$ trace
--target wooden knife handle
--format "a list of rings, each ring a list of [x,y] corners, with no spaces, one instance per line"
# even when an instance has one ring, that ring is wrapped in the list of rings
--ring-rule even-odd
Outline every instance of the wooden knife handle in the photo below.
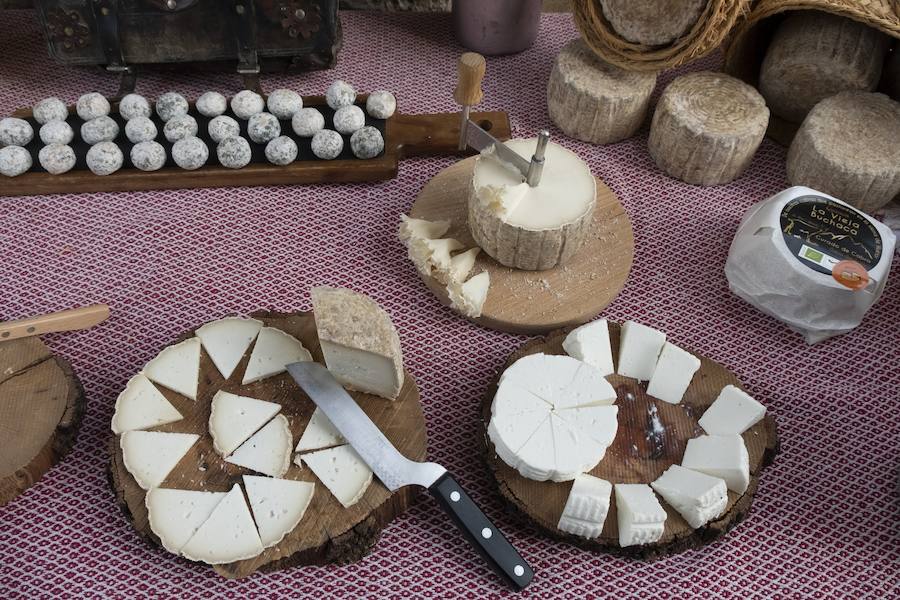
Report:
[[[471,106],[479,104],[484,96],[481,87],[485,73],[486,65],[484,57],[478,53],[467,52],[460,57],[458,65],[458,82],[454,94],[455,101],[462,106]]]
[[[96,304],[74,309],[66,310],[36,317],[14,321],[0,322],[0,340],[8,340],[38,335],[46,333],[87,329],[102,322],[108,318],[110,313],[109,307],[104,304]]]

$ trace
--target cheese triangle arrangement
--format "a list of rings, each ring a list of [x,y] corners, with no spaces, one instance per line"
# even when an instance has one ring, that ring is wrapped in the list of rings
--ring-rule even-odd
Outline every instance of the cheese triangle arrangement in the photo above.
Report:
[[[211,492],[162,488],[153,488],[146,494],[145,503],[147,508],[150,528],[168,552],[179,554],[186,543],[209,518],[216,507],[228,494],[224,492]]]
[[[278,329],[270,327],[264,327],[260,329],[245,372],[242,381],[244,385],[283,373],[287,364],[313,360],[311,355],[301,342],[294,337]]]
[[[346,508],[353,506],[362,498],[372,481],[373,477],[373,472],[350,445],[346,445],[334,447],[301,455],[302,460],[342,505]]]
[[[224,456],[230,455],[234,451],[275,416],[281,409],[281,405],[275,403],[238,395],[220,390],[214,396],[211,402],[211,409],[209,421],[209,432],[212,438],[214,449]]]
[[[139,485],[146,490],[158,487],[198,440],[200,436],[195,434],[136,431],[129,431],[122,434],[120,442],[124,464]]]
[[[181,549],[181,554],[188,559],[213,564],[222,564],[255,557],[263,551],[263,545],[241,487],[236,483],[213,510],[208,519],[202,524]]]
[[[256,338],[261,328],[263,323],[255,319],[246,319],[235,317],[229,317],[208,323],[197,329],[196,334],[210,358],[224,379],[229,379],[247,350]]]
[[[244,485],[258,530],[260,538],[264,548],[274,546],[293,530],[302,519],[312,499],[315,489],[315,483],[257,476],[243,475]]]
[[[112,429],[114,433],[123,433],[127,431],[147,429],[181,420],[183,416],[165,397],[145,375],[139,373],[132,378],[117,398],[114,416],[112,422]]]
[[[253,471],[274,477],[280,477],[285,474],[290,465],[292,442],[289,424],[286,418],[282,415],[278,415],[238,447],[235,451],[225,458],[226,462],[247,468]]]
[[[198,338],[191,338],[180,343],[168,347],[163,350],[152,360],[146,364],[142,372],[149,380],[184,396],[192,400],[196,400],[198,387],[201,343]]]

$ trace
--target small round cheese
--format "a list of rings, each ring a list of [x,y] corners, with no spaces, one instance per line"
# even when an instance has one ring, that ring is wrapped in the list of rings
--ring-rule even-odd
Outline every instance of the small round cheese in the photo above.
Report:
[[[234,136],[223,139],[217,146],[217,157],[222,166],[234,169],[239,169],[249,164],[252,158],[252,152],[249,143],[244,137]]]
[[[311,142],[311,148],[314,155],[321,159],[330,160],[338,157],[341,153],[343,149],[343,138],[336,131],[323,129],[315,133]]]
[[[615,31],[629,42],[653,46],[669,44],[687,33],[697,22],[701,14],[708,4],[708,0],[600,0],[603,15]]]
[[[258,94],[250,90],[242,90],[235,95],[231,100],[230,104],[232,112],[240,119],[245,120],[249,119],[250,117],[263,111],[265,107],[264,99]]]
[[[344,106],[354,105],[356,98],[356,91],[353,86],[346,82],[341,80],[335,80],[329,87],[326,92],[326,104],[335,111]]]
[[[39,137],[44,144],[67,144],[71,142],[74,137],[74,132],[69,124],[65,121],[58,121],[50,121],[41,126],[39,133]]]
[[[302,108],[292,117],[292,127],[295,133],[301,137],[312,137],[317,132],[325,128],[325,121],[324,117],[320,111],[314,108]]]
[[[151,140],[137,143],[131,150],[130,155],[132,164],[137,168],[143,171],[156,171],[164,166],[166,159],[166,153],[165,149],[160,143]]]
[[[32,114],[34,118],[39,124],[43,125],[53,121],[65,121],[68,117],[68,110],[66,104],[56,97],[49,97],[37,103],[33,108]]]
[[[281,133],[280,123],[276,117],[270,113],[262,112],[251,116],[249,120],[247,129],[248,135],[253,142],[260,144],[264,144],[279,136]]]
[[[208,125],[208,132],[211,139],[216,143],[220,143],[226,138],[240,135],[240,124],[234,119],[225,115],[221,115],[213,118]]]
[[[335,113],[333,119],[335,130],[343,134],[351,134],[361,128],[365,125],[365,115],[362,109],[358,106],[354,105],[340,107]]]
[[[74,151],[70,146],[60,143],[51,143],[41,148],[38,155],[39,162],[46,171],[53,175],[58,175],[69,171],[75,166],[76,160],[76,156]]]
[[[167,140],[173,143],[186,138],[196,136],[198,132],[198,124],[194,117],[188,114],[176,116],[168,120],[164,126],[164,134]]]
[[[142,142],[154,140],[158,133],[156,125],[150,118],[142,116],[138,116],[127,121],[125,127],[125,132],[127,139],[131,142],[136,144]]]
[[[180,94],[175,92],[168,92],[160,95],[156,102],[156,111],[159,117],[165,122],[177,116],[188,114],[189,108],[189,104],[185,98]]]
[[[298,152],[298,148],[296,143],[292,138],[285,136],[278,136],[267,143],[265,150],[265,154],[268,161],[276,165],[286,165],[291,163],[297,158]]]
[[[220,93],[212,91],[204,92],[197,100],[196,105],[197,110],[202,116],[213,118],[223,114],[227,110],[228,104],[226,97]]]
[[[191,136],[181,139],[175,142],[171,151],[174,162],[180,167],[186,170],[194,170],[200,168],[207,162],[209,155],[209,151],[207,145],[199,138]]]
[[[0,174],[9,177],[14,177],[22,174],[29,170],[33,164],[30,153],[24,148],[20,146],[11,145],[0,148]]]
[[[34,132],[30,123],[23,119],[9,117],[0,119],[0,146],[24,146],[31,142],[34,136]]]
[[[281,120],[288,120],[292,118],[294,114],[302,108],[303,104],[301,96],[292,90],[286,89],[276,89],[269,94],[266,103],[269,112]]]
[[[102,176],[109,175],[119,170],[122,166],[124,158],[123,154],[119,147],[113,142],[105,141],[91,146],[86,155],[86,162],[88,167],[94,174]]]
[[[135,93],[131,93],[124,96],[120,101],[118,107],[118,111],[122,118],[128,121],[138,117],[150,117],[152,111],[148,100],[144,97]]]
[[[88,144],[92,145],[100,142],[109,141],[113,141],[118,135],[120,130],[118,125],[115,120],[108,116],[101,116],[86,122],[82,126],[80,130],[81,138]]]
[[[110,109],[110,104],[106,98],[99,93],[93,92],[82,95],[78,100],[76,104],[76,110],[77,114],[82,120],[87,121],[103,116],[109,115]]]
[[[391,117],[396,110],[396,97],[389,91],[382,90],[373,92],[368,97],[366,103],[366,112],[372,117],[378,119],[387,119]]]
[[[369,159],[378,156],[384,149],[384,140],[380,131],[376,128],[372,126],[364,126],[352,134],[350,141],[351,149],[356,157],[363,159]]]

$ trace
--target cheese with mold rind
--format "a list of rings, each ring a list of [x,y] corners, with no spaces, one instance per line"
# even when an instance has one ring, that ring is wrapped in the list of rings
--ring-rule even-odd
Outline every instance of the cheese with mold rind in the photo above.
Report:
[[[242,384],[249,384],[285,372],[287,364],[313,360],[311,355],[301,342],[294,337],[279,329],[270,327],[262,327],[259,332],[242,380]]]
[[[226,492],[210,492],[179,489],[153,488],[145,495],[145,504],[148,511],[148,521],[150,527],[167,551],[180,555],[181,549],[210,516],[215,508],[226,496]]]
[[[225,458],[226,462],[247,468],[272,477],[282,477],[287,471],[291,462],[292,437],[288,422],[284,415],[278,415],[262,428],[248,439],[230,455]]]
[[[694,375],[701,365],[701,361],[694,355],[666,341],[660,354],[655,368],[648,384],[647,393],[652,396],[671,404],[679,404],[688,388]]]
[[[649,485],[667,501],[666,502],[678,511],[691,527],[698,528],[722,515],[726,508],[728,500],[726,482],[720,478],[711,476],[677,465],[672,465],[659,477]]]
[[[121,435],[120,442],[124,465],[141,488],[148,490],[160,485],[201,436],[194,434],[138,431],[127,431]]]
[[[263,547],[268,548],[277,544],[300,523],[314,495],[315,483],[249,475],[244,475],[243,479],[246,492]]]
[[[339,502],[346,508],[351,507],[362,498],[372,481],[373,473],[368,466],[350,445],[343,445],[302,455],[302,460],[313,472]]]
[[[229,317],[207,323],[196,330],[196,335],[201,341],[204,348],[223,378],[228,379],[242,358],[246,351],[256,338],[263,324],[260,320],[235,317]]]
[[[260,554],[264,549],[250,510],[245,500],[243,492],[237,483],[232,488],[215,508],[210,516],[182,548],[181,553],[185,558],[210,564],[223,564],[252,558]]]
[[[211,410],[208,426],[215,450],[224,456],[229,455],[275,416],[282,409],[280,404],[237,395],[220,389],[214,396],[211,402]]]
[[[194,337],[177,344],[166,347],[153,359],[146,364],[141,372],[151,381],[187,397],[192,400],[196,400],[199,379],[201,342],[198,338]]]
[[[184,417],[165,397],[145,375],[139,373],[130,379],[125,388],[119,395],[116,401],[115,411],[112,421],[112,432],[119,434],[127,431],[147,429],[180,420]]]

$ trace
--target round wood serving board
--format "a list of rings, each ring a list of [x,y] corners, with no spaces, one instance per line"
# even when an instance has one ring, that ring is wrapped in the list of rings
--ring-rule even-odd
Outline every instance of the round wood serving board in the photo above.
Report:
[[[383,528],[412,504],[418,492],[409,485],[392,494],[375,478],[359,502],[346,510],[308,468],[301,468],[292,463],[284,478],[315,482],[315,493],[302,521],[281,542],[253,558],[213,567],[220,575],[231,578],[245,577],[258,570],[269,571],[307,564],[346,563],[359,560],[373,549]],[[185,416],[183,420],[152,429],[156,431],[196,433],[202,436],[160,487],[226,492],[245,475],[254,472],[226,462],[213,448],[208,426],[211,399],[219,389],[281,404],[281,413],[288,418],[295,445],[316,407],[286,373],[245,385],[240,385],[252,345],[229,379],[224,380],[205,351],[201,351],[199,388],[196,402],[161,387],[162,394]],[[426,453],[426,429],[416,384],[407,371],[403,387],[397,400],[393,401],[362,393],[350,392],[361,407],[403,455],[413,460],[424,460]],[[159,545],[159,540],[150,529],[144,499],[146,494],[124,466],[118,435],[110,438],[110,483],[125,514],[140,535]],[[311,312],[290,314],[259,312],[251,316],[288,333],[300,340],[317,362],[324,363]],[[192,337],[195,333],[189,332],[176,341]]]
[[[624,286],[632,265],[634,250],[634,241],[630,219],[613,192],[601,181],[597,179],[597,202],[594,214],[594,227],[582,247],[564,266],[542,271],[524,271],[503,266],[484,252],[479,253],[473,274],[485,270],[490,273],[490,288],[481,316],[471,320],[486,327],[510,333],[525,334],[546,333],[558,328],[585,323],[599,314],[618,294]],[[446,235],[462,242],[467,249],[476,245],[468,229],[468,196],[476,157],[470,157],[440,172],[421,191],[411,209],[410,216],[431,221],[449,220],[452,226]],[[421,278],[444,305],[450,305],[445,286],[432,277],[420,274]]]
[[[668,515],[663,536],[657,543],[623,548],[619,546],[615,493],[600,537],[590,540],[560,531],[556,527],[572,486],[571,482],[538,482],[523,477],[498,457],[486,432],[497,384],[496,378],[483,401],[481,438],[485,447],[486,463],[497,481],[502,497],[550,536],[584,548],[644,559],[651,559],[669,555],[713,541],[743,519],[749,511],[762,469],[773,461],[779,447],[775,421],[770,414],[742,435],[750,458],[751,482],[743,496],[729,490],[727,510],[719,518],[696,530],[690,527],[677,511],[660,499]],[[633,379],[613,374],[607,378],[617,391],[618,431],[615,440],[600,463],[589,473],[613,483],[651,483],[674,463],[680,464],[688,440],[705,434],[696,422],[726,384],[741,386],[736,377],[719,364],[698,354],[701,365],[681,403],[674,406],[646,395],[646,382],[641,384]],[[536,353],[565,354],[562,345],[568,329],[526,343],[509,358],[504,370],[521,357]],[[610,322],[610,338],[615,364],[618,365],[619,326]],[[654,433],[653,424],[656,418],[663,427],[662,433]]]
[[[41,476],[68,454],[75,442],[85,408],[85,400],[82,386],[67,361],[53,354],[38,337],[29,337],[0,343],[0,508],[38,481]]]

